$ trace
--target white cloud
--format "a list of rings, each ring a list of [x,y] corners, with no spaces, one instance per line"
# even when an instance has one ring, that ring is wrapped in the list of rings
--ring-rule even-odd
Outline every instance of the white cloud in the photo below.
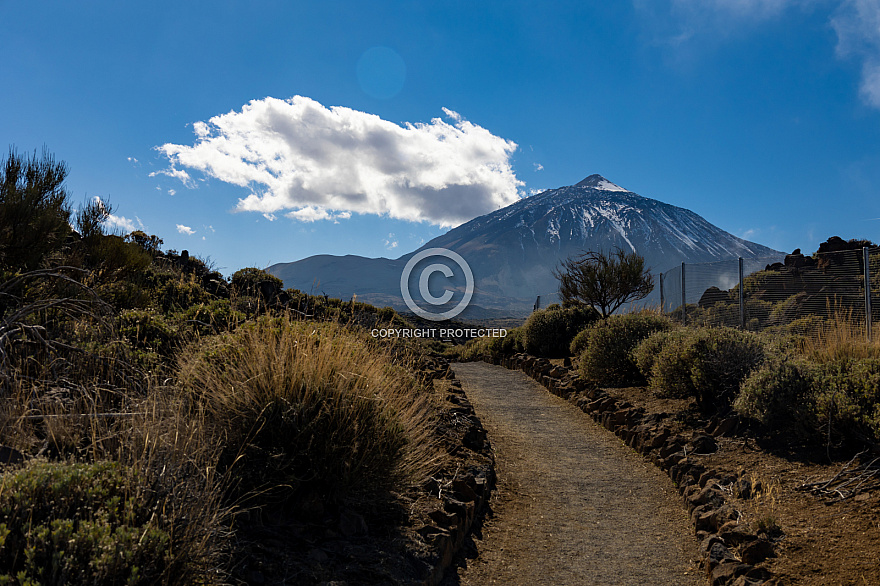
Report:
[[[862,76],[860,90],[862,98],[873,107],[880,108],[880,0],[848,0],[843,2],[831,22],[838,36],[837,54],[842,58],[855,57],[862,59]]]
[[[534,163],[535,171],[540,171],[544,169],[543,165],[539,163]]]
[[[178,169],[172,167],[172,168],[165,169],[149,173],[149,177],[155,177],[159,175],[165,175],[179,180],[187,187],[193,188],[195,185],[188,173],[184,170]],[[157,189],[161,189],[158,186]]]
[[[331,220],[338,224],[338,219],[347,219],[351,217],[351,212],[331,212],[323,208],[315,206],[308,206],[285,214],[286,217],[300,221],[309,223],[321,220]]]
[[[192,183],[191,177],[182,168],[199,171],[210,177],[250,189],[251,194],[238,202],[237,210],[269,213],[291,210],[286,216],[308,222],[324,219],[345,219],[353,213],[376,214],[414,221],[423,221],[450,227],[517,201],[521,182],[517,180],[509,161],[517,145],[463,119],[458,113],[443,109],[451,123],[435,117],[430,123],[407,123],[401,126],[374,115],[342,107],[328,108],[310,98],[295,96],[287,100],[272,98],[251,101],[238,112],[233,111],[193,125],[196,138],[194,146],[166,144],[156,148],[170,159],[171,166],[161,173]]]
[[[113,214],[109,214],[107,218],[103,223],[104,227],[112,231],[120,230],[126,233],[134,232],[137,228],[136,222],[123,216],[117,216]],[[140,223],[139,219],[137,223]]]
[[[98,196],[94,196],[92,199],[107,216],[101,224],[105,229],[111,232],[121,231],[124,233],[129,233],[139,228],[143,230],[144,226],[139,218],[132,220],[125,217],[116,215],[112,213],[112,207],[108,207],[106,203]]]
[[[397,247],[399,243],[397,240],[393,240],[394,236],[394,233],[388,233],[388,239],[384,240],[385,249],[392,250]]]
[[[178,232],[182,234],[191,235],[195,234],[195,231],[190,227],[181,224],[177,224],[176,227]]]
[[[168,192],[169,195],[174,196],[176,194],[176,190],[172,189],[169,189]]]
[[[139,163],[138,159],[134,157],[127,157],[127,160],[135,164]]]
[[[532,196],[539,194],[547,190],[546,188],[542,188],[534,189],[534,188],[529,190],[529,194]]]

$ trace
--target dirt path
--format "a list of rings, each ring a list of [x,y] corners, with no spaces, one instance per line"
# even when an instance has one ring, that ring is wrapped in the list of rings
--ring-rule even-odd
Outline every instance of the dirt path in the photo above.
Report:
[[[492,500],[492,513],[484,525],[481,540],[476,540],[479,556],[468,561],[448,583],[468,585],[503,584],[518,585],[673,585],[698,583],[697,546],[688,525],[684,506],[668,478],[573,406],[553,396],[524,374],[483,363],[454,364],[455,372],[489,434],[497,459],[498,490]]]

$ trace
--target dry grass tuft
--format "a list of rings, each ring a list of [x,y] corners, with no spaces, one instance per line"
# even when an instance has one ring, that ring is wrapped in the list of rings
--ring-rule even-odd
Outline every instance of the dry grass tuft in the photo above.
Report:
[[[871,343],[867,341],[864,322],[853,319],[851,309],[837,309],[833,311],[831,319],[818,329],[814,336],[805,337],[802,346],[802,353],[809,359],[818,363],[845,362],[871,358],[880,358],[880,337],[875,335]]]
[[[196,350],[182,353],[179,368],[180,385],[192,398],[194,411],[204,414],[209,438],[220,449],[219,468],[229,476],[235,497],[242,498],[259,494],[260,501],[318,498],[328,501],[356,492],[401,487],[407,483],[424,481],[438,464],[439,452],[434,439],[430,396],[404,368],[397,366],[377,344],[338,325],[294,321],[288,318],[262,318],[231,333],[204,341]]]

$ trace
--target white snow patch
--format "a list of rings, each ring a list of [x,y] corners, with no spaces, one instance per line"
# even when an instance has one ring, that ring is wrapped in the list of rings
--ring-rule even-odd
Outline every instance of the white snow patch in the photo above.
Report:
[[[607,180],[603,179],[597,183],[596,188],[601,190],[610,191],[627,192],[629,191]]]

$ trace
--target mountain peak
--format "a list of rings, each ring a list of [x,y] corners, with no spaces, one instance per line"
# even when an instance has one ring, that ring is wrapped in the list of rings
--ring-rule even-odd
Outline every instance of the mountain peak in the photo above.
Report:
[[[615,191],[626,192],[629,191],[609,181],[599,174],[592,174],[574,186],[579,187],[588,187],[606,191]]]

